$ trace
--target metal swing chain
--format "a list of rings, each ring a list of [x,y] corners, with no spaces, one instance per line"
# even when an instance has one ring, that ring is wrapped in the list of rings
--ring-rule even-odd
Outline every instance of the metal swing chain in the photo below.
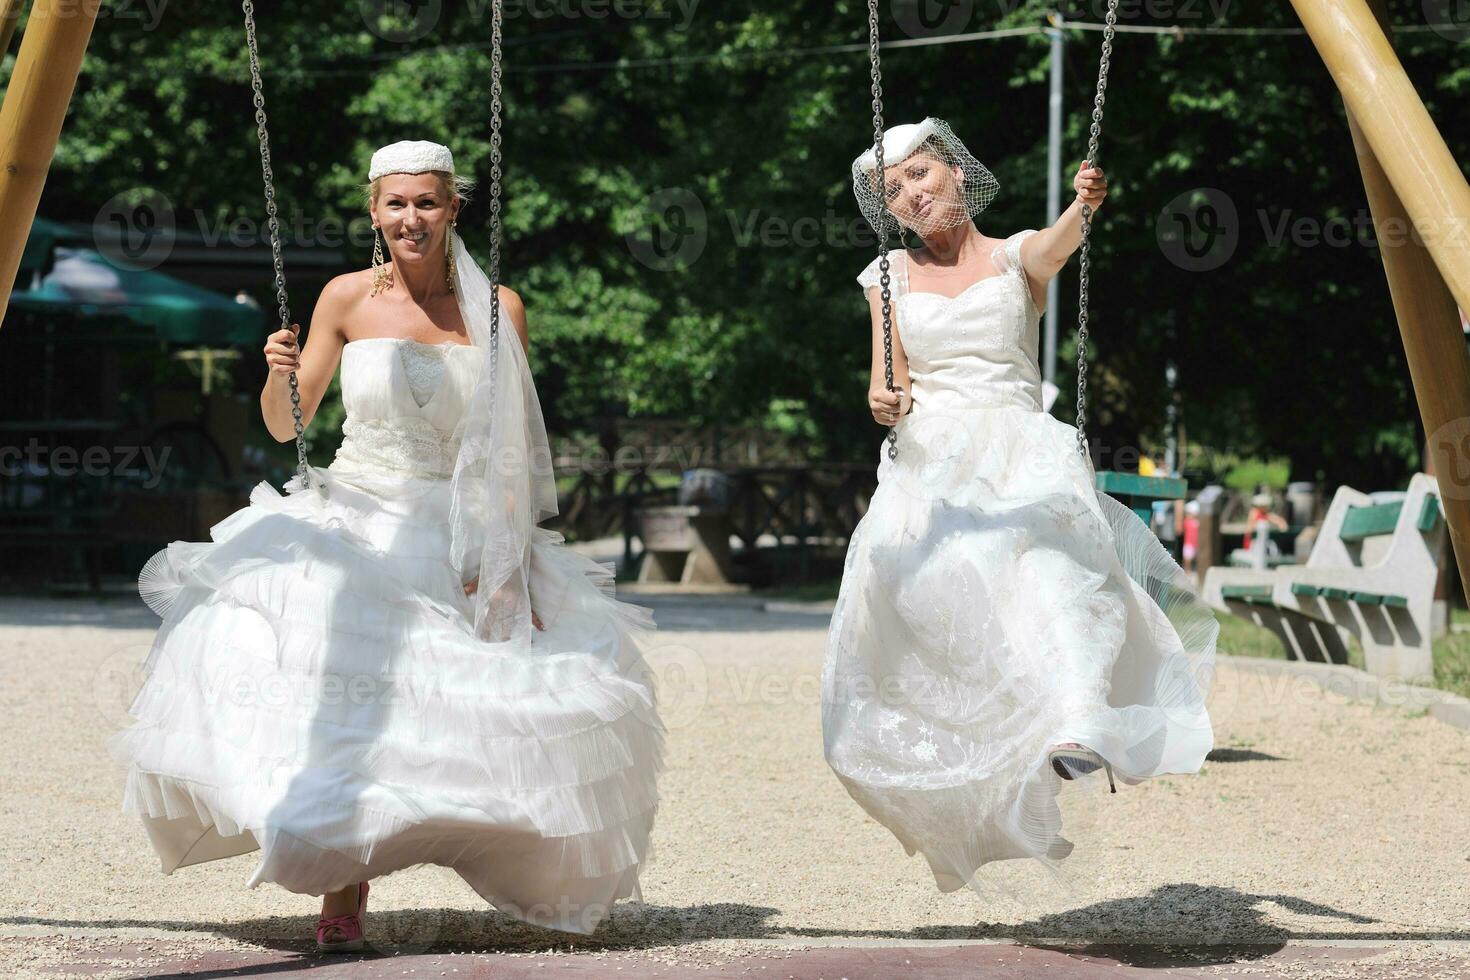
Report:
[[[877,194],[883,208],[878,227],[880,284],[882,304],[885,381],[886,390],[894,392],[892,337],[892,300],[889,253],[887,237],[887,219],[891,214],[888,208],[884,155],[883,110],[880,55],[879,0],[868,0],[869,51],[875,152],[876,156],[876,177],[880,184]],[[897,454],[896,425],[889,427],[886,438],[888,458],[895,461]]]
[[[489,225],[490,231],[489,280],[491,295],[491,353],[490,368],[493,379],[497,377],[500,315],[501,304],[499,294],[500,278],[502,119],[502,40],[503,0],[492,0],[491,56],[491,117]]]
[[[273,170],[271,165],[266,113],[252,0],[242,0],[256,120],[275,279],[275,286],[281,329],[290,329],[290,317],[285,279],[282,246],[275,194]],[[304,488],[311,488],[303,430],[297,374],[293,369],[289,376],[290,395],[298,461],[298,475]]]
[[[1093,210],[1085,201],[1082,206],[1083,221],[1080,248],[1080,258],[1078,323],[1076,432],[1079,453],[1090,462],[1085,432],[1086,416],[1086,347],[1088,335],[1088,322],[1091,221]],[[1109,0],[1101,48],[1098,80],[1091,122],[1087,157],[1090,167],[1096,167],[1106,89],[1116,22],[1118,0]]]

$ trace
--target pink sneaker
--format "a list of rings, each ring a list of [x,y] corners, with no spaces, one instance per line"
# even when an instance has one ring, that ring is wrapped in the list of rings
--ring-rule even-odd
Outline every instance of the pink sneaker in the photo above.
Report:
[[[319,951],[328,952],[343,952],[360,951],[364,944],[363,918],[369,883],[365,880],[359,884],[359,900],[356,912],[332,917],[319,917],[316,930],[316,946]]]

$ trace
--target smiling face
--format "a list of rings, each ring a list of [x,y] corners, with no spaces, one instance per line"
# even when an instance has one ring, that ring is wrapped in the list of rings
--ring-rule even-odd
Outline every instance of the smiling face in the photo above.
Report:
[[[901,163],[885,168],[885,193],[888,207],[898,221],[921,237],[959,224],[970,217],[963,191],[964,173],[960,165],[946,161],[933,142],[927,142]]]
[[[418,174],[389,174],[379,178],[370,208],[374,224],[380,227],[394,262],[405,265],[434,261],[444,262],[449,231],[461,204],[445,174],[426,172]]]

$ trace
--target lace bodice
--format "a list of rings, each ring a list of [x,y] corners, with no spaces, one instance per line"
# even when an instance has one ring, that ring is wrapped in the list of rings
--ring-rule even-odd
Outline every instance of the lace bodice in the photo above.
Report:
[[[420,408],[424,407],[435,392],[443,377],[450,347],[459,345],[453,341],[435,345],[413,342],[401,346],[402,365],[414,400]]]
[[[456,433],[482,362],[479,349],[454,341],[433,344],[406,338],[380,337],[349,341],[342,354],[342,389],[346,418],[343,424],[343,440],[330,467],[335,472],[440,479],[451,478],[459,447]]]
[[[952,298],[933,292],[911,290],[908,285],[908,251],[901,249],[890,253],[890,283],[897,334],[908,359],[915,415],[927,410],[987,407],[1012,407],[1041,412],[1043,404],[1041,378],[1038,363],[1039,314],[1020,261],[1019,244],[1037,230],[1028,228],[1011,236],[991,254],[998,274],[979,280]],[[879,259],[875,259],[857,278],[866,290],[879,286]]]

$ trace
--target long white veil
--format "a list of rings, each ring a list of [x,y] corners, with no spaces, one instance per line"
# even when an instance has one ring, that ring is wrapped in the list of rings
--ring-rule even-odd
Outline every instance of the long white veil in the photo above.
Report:
[[[474,599],[474,631],[483,640],[497,642],[529,637],[532,629],[530,601],[530,539],[535,524],[558,513],[552,458],[540,406],[524,349],[512,324],[501,317],[490,280],[470,254],[458,232],[451,228],[457,297],[472,345],[484,350],[482,369],[456,433],[461,441],[451,481],[451,561],[466,582],[480,576]]]

